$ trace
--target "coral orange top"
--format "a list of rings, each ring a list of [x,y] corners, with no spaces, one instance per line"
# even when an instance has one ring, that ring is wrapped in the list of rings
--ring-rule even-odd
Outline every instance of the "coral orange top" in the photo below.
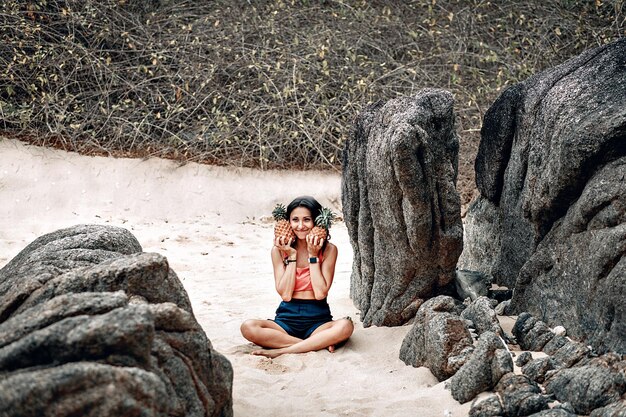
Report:
[[[311,280],[310,270],[309,266],[304,268],[296,268],[296,279],[294,287],[294,292],[305,291],[313,291]],[[323,258],[321,253],[318,257],[318,261],[321,265]]]

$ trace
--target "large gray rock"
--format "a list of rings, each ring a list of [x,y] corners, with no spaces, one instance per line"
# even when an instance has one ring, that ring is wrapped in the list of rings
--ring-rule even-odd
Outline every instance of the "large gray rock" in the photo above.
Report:
[[[540,387],[531,381],[524,375],[516,375],[513,373],[506,373],[500,380],[493,390],[498,394],[472,405],[468,415],[478,417],[494,417],[498,416],[507,417],[514,417],[527,416],[548,408],[548,401],[541,393]]]
[[[490,330],[481,335],[470,358],[448,381],[447,386],[450,389],[452,397],[459,402],[464,403],[473,399],[481,392],[492,389],[498,382],[503,375],[513,371],[513,362],[510,353],[501,338]]]
[[[503,376],[495,387],[495,391],[500,394],[500,398],[502,399],[504,415],[513,417],[516,416],[526,416],[531,414],[548,408],[548,402],[545,396],[541,395],[541,390],[539,386],[524,375],[517,375],[510,373]]]
[[[351,297],[362,312],[363,325],[400,325],[413,318],[420,305],[427,299],[437,295],[453,281],[457,260],[462,248],[462,226],[460,214],[460,198],[455,188],[458,164],[458,138],[456,133],[452,94],[442,90],[426,89],[411,97],[394,99],[384,104],[379,102],[363,111],[356,120],[354,132],[344,148],[342,184],[343,212],[354,254],[353,272],[351,279]]]
[[[142,251],[141,245],[131,233],[122,228],[87,225],[83,225],[47,234],[36,239],[25,248],[4,267],[0,271],[0,321],[4,320],[12,314],[30,294],[51,279],[66,271],[83,267],[90,267],[106,260],[116,258],[123,254],[138,253]]]
[[[429,368],[435,377],[440,381],[447,379],[455,373],[465,362],[473,350],[473,340],[464,320],[457,315],[458,307],[454,299],[448,296],[439,296],[425,302],[418,311],[415,318],[415,323],[403,341],[400,352],[400,359],[409,365],[416,367],[424,366]]]
[[[144,297],[151,303],[172,302],[187,311],[191,311],[191,305],[186,292],[174,271],[170,269],[166,258],[156,253],[138,253],[104,261],[100,264],[89,267],[83,267],[68,271],[48,280],[23,300],[21,306],[14,311],[18,313],[59,295],[82,292],[116,291],[122,290],[131,295],[140,295]]]
[[[599,408],[590,413],[590,417],[626,417],[626,400],[620,400],[610,404],[604,407]]]
[[[626,96],[623,92],[626,81],[626,38],[591,50],[558,66],[543,72],[507,89],[486,112],[476,164],[476,179],[480,197],[469,210],[466,221],[465,251],[459,261],[459,267],[491,274],[497,284],[516,289],[511,304],[512,313],[528,311],[551,326],[564,325],[570,336],[592,345],[600,351],[609,350],[626,352],[626,256],[626,139]]]
[[[547,393],[553,394],[558,401],[571,403],[577,413],[588,415],[595,409],[600,408],[619,401],[626,392],[626,362],[614,355],[607,355],[592,360],[586,365],[560,369],[547,379],[545,387]]]
[[[626,184],[626,156],[618,161],[604,165],[588,182],[579,200],[571,206],[566,215],[555,224],[520,271],[511,305],[512,312],[527,311],[540,316],[551,325],[561,324],[568,330],[568,336],[586,342],[602,353],[609,350],[626,353],[626,306],[623,301],[626,297]]]
[[[101,226],[78,226],[43,236],[28,246],[0,271],[0,297],[3,317],[0,321],[0,416],[74,415],[217,416],[232,416],[232,367],[224,357],[215,351],[194,316],[186,292],[164,257],[157,254],[141,253],[141,246],[127,230]]]
[[[168,416],[170,397],[163,380],[153,373],[136,367],[113,366],[90,362],[73,362],[45,369],[26,371],[3,378],[0,382],[0,415],[17,417],[62,416],[72,415],[89,417],[138,415],[145,416]]]

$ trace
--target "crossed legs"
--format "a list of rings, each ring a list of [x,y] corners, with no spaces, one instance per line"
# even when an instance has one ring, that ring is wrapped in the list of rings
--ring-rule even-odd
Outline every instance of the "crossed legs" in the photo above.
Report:
[[[320,326],[313,332],[309,338],[303,340],[289,335],[282,327],[270,320],[246,320],[241,326],[242,335],[248,340],[258,345],[270,349],[266,350],[256,350],[250,353],[254,355],[259,355],[273,358],[286,353],[303,353],[328,348],[329,352],[333,352],[335,345],[348,339],[353,332],[354,326],[350,319],[341,319],[326,323]]]

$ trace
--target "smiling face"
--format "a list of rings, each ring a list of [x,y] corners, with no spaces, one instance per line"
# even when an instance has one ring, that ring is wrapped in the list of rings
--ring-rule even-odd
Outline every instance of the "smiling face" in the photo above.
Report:
[[[311,214],[310,210],[304,207],[297,207],[292,210],[290,217],[290,224],[298,239],[303,239],[307,236],[310,231],[314,226],[314,221]]]

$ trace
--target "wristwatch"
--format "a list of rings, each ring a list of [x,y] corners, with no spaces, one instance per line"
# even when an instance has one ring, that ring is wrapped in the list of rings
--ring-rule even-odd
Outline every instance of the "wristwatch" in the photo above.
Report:
[[[313,264],[314,263],[318,263],[318,257],[309,257],[309,263]]]

